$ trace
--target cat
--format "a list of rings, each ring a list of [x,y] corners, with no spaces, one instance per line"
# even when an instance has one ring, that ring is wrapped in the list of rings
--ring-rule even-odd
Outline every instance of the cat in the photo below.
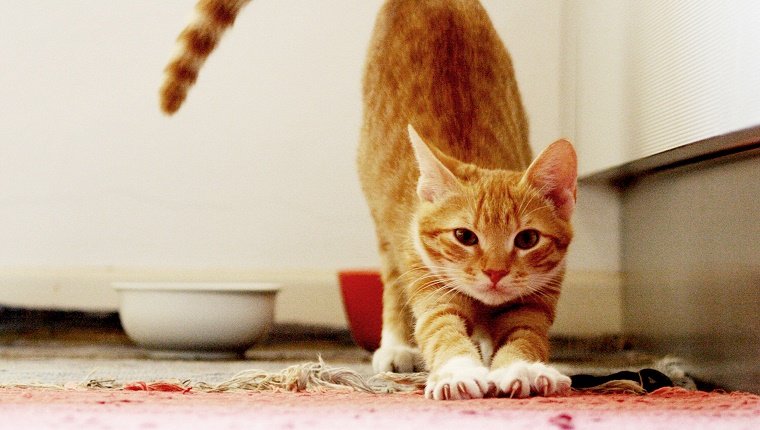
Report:
[[[373,356],[374,371],[430,371],[424,393],[430,399],[447,400],[501,396],[560,395],[570,389],[570,379],[546,363],[549,355],[548,330],[552,324],[564,274],[566,254],[573,236],[571,218],[576,200],[577,159],[572,144],[561,139],[549,145],[532,163],[527,124],[511,60],[482,5],[476,0],[387,0],[378,14],[368,53],[363,85],[364,113],[358,155],[359,178],[377,231],[383,284],[382,342]],[[167,80],[161,92],[163,109],[169,114],[177,110],[197,75],[197,70],[245,1],[200,0],[200,18],[180,35],[181,53],[167,68]]]

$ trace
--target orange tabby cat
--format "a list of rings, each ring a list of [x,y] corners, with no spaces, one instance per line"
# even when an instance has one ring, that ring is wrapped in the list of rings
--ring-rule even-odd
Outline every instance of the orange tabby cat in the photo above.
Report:
[[[382,341],[372,360],[376,371],[430,370],[425,396],[436,399],[460,399],[502,395],[517,397],[560,394],[570,387],[570,379],[548,365],[548,330],[552,322],[564,272],[566,252],[573,235],[570,220],[575,203],[576,159],[572,146],[562,139],[550,145],[531,163],[527,124],[510,59],[482,6],[475,0],[388,0],[378,15],[364,79],[364,120],[358,157],[360,178],[376,227],[382,261],[384,296]],[[167,69],[168,78],[162,92],[163,108],[170,113],[179,107],[201,64],[243,2],[202,0],[199,7],[202,25],[191,24],[180,39],[187,49]],[[212,42],[202,42],[200,28],[213,35]]]

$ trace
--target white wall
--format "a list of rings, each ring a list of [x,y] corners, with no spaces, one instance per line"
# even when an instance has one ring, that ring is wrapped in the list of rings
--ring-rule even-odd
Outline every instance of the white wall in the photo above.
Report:
[[[251,3],[205,67],[184,108],[172,119],[158,112],[156,94],[176,36],[193,7],[194,0],[177,1],[107,2],[91,0],[72,2],[5,2],[0,5],[0,134],[0,243],[0,266],[49,266],[118,265],[189,267],[335,268],[376,265],[374,235],[354,171],[355,148],[360,122],[360,80],[366,46],[380,1],[330,1],[264,0]],[[485,3],[513,53],[531,121],[533,142],[538,150],[559,136],[559,8],[553,1],[491,2]]]
[[[322,1],[318,9],[310,1],[258,1],[245,10],[234,29],[208,63],[183,110],[174,119],[160,115],[156,102],[164,65],[174,48],[173,42],[193,7],[194,1],[90,2],[4,2],[0,7],[0,56],[4,64],[0,73],[0,130],[2,134],[0,180],[0,265],[48,266],[121,265],[173,267],[246,267],[293,268],[362,266],[375,264],[374,236],[354,172],[354,155],[360,117],[360,80],[363,57],[378,2]]]
[[[628,125],[621,116],[623,99],[621,92],[622,67],[624,63],[619,51],[609,49],[620,43],[620,32],[615,28],[623,20],[618,3],[599,0],[571,0],[562,3],[560,42],[560,125],[563,135],[570,137],[578,153],[580,179],[577,204],[574,216],[575,239],[570,251],[568,264],[570,269],[610,274],[621,272],[620,232],[621,226],[620,196],[617,190],[608,185],[583,181],[583,177],[600,164],[609,165],[622,163],[624,145],[627,140]],[[619,282],[613,288],[615,297],[620,295]]]
[[[628,99],[625,80],[626,76],[625,34],[627,21],[625,0],[571,0],[564,3],[565,62],[563,70],[566,75],[563,88],[566,92],[568,105],[572,104],[572,109],[565,111],[565,126],[573,131],[579,156],[579,172],[583,175],[621,164],[625,161],[626,149],[630,140],[630,119],[626,116]]]
[[[195,0],[107,2],[92,0],[59,3],[53,1],[0,2],[0,195],[0,300],[33,273],[60,273],[56,268],[93,268],[117,268],[268,271],[285,272],[377,266],[374,233],[356,177],[354,160],[361,115],[360,82],[367,43],[381,0],[258,0],[248,6],[205,66],[184,107],[173,119],[159,114],[157,99],[163,68],[174,48],[173,41],[190,15]],[[561,89],[563,60],[562,3],[553,0],[483,1],[511,52],[531,125],[531,141],[536,152],[563,134],[574,137],[560,121],[566,108]],[[600,225],[595,210],[579,209],[581,231],[603,238],[601,244],[579,238],[572,251],[571,269],[617,271],[615,240],[583,225]],[[87,283],[73,275],[65,281],[51,276],[28,285],[77,288]],[[292,299],[304,309],[309,299],[289,292]],[[101,292],[95,289],[83,295],[96,303]],[[616,219],[602,219],[603,225],[616,226]],[[54,307],[59,301],[46,299],[39,302]],[[109,295],[104,306],[113,306]]]
[[[578,149],[581,154],[579,168],[582,174],[594,174],[708,138],[760,124],[760,43],[760,28],[756,24],[760,19],[760,3],[741,0],[715,1],[643,0],[571,0],[564,3],[568,26],[567,34],[575,38],[576,49],[573,62],[566,65],[576,74],[573,80],[576,107],[574,111]]]

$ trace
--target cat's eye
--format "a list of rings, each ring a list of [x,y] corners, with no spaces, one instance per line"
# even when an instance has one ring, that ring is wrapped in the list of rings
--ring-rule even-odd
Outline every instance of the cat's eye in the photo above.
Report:
[[[538,244],[540,238],[540,234],[537,230],[533,229],[527,229],[522,231],[521,231],[516,235],[514,240],[514,244],[518,249],[527,250],[532,248]]]
[[[466,246],[475,246],[478,242],[478,238],[476,234],[470,230],[465,228],[456,228],[453,233],[456,239],[462,244]]]

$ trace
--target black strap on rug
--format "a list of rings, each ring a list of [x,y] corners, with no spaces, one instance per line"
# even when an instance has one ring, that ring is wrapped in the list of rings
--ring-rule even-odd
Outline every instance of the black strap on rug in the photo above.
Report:
[[[659,388],[666,387],[673,387],[674,385],[671,379],[666,375],[654,369],[646,368],[637,372],[631,371],[621,371],[609,375],[597,376],[584,374],[574,375],[571,376],[571,387],[577,389],[586,389],[598,386],[612,381],[625,380],[631,381],[638,384],[647,392],[651,392]]]

